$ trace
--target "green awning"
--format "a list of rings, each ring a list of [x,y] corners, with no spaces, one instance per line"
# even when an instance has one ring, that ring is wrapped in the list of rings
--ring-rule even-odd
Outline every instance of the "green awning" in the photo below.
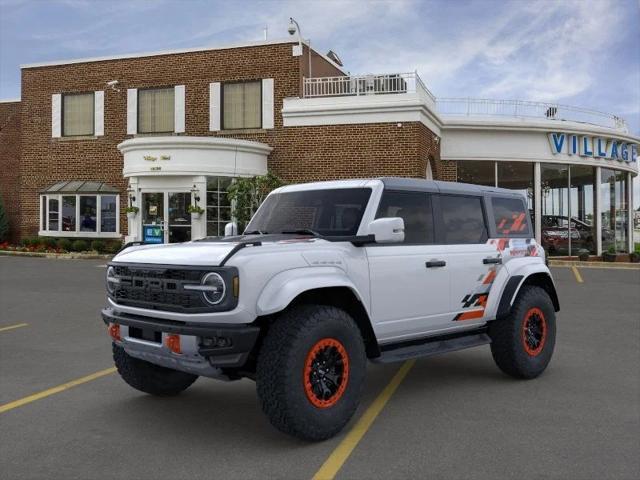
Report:
[[[110,194],[108,193],[116,194],[120,193],[120,190],[103,182],[95,181],[86,181],[73,180],[69,181],[65,181],[56,183],[41,191],[42,194],[54,193],[59,194],[87,194],[91,193],[98,194]]]

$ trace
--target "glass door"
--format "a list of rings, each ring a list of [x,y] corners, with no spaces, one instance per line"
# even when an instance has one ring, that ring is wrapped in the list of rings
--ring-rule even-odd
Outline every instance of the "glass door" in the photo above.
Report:
[[[167,192],[168,198],[167,204],[168,208],[167,216],[168,220],[168,237],[167,241],[170,243],[177,243],[191,241],[191,214],[186,210],[191,202],[191,193],[187,192]]]
[[[165,243],[165,193],[161,192],[156,192],[148,193],[142,193],[142,240],[146,243]]]

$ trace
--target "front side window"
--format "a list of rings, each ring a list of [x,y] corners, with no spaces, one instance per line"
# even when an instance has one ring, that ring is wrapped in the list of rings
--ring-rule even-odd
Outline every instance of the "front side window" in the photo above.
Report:
[[[223,129],[258,129],[262,127],[261,118],[261,81],[254,82],[228,83],[223,85]]]
[[[430,195],[420,192],[403,192],[385,191],[381,200],[376,217],[377,218],[399,217],[403,219],[405,236],[404,244],[432,244],[434,241],[434,234],[433,219]]]
[[[174,131],[174,123],[175,91],[173,87],[171,88],[147,89],[142,89],[138,91],[138,133],[166,133]]]
[[[527,217],[527,210],[525,207],[524,201],[516,198],[507,198],[493,197],[491,201],[494,216],[496,231],[499,236],[504,236],[531,237],[532,235],[530,226]]]
[[[484,218],[481,198],[469,196],[447,195],[440,195],[440,206],[442,219],[444,242],[447,244],[473,244],[486,242],[487,238],[487,231]]]
[[[342,189],[329,189],[279,193],[270,195],[256,213],[247,227],[246,232],[277,233],[294,233],[301,230],[312,230],[323,236],[352,236],[356,235],[363,215],[371,194],[371,189],[365,188],[346,188]]]
[[[89,93],[69,94],[63,94],[62,123],[62,136],[89,136],[94,134],[94,92]]]

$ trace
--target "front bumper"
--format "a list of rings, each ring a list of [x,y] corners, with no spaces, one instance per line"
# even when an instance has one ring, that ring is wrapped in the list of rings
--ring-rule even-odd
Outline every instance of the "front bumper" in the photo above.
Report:
[[[260,331],[259,327],[245,324],[241,325],[199,323],[191,324],[185,322],[147,317],[120,312],[108,307],[102,310],[102,318],[106,325],[112,324],[120,326],[121,336],[120,343],[130,355],[167,367],[207,376],[218,376],[221,368],[237,368],[245,364],[250,353],[256,343]],[[180,335],[180,343],[183,347],[182,353],[176,354],[165,345],[166,335]],[[159,333],[160,341],[151,341],[133,336],[131,330]],[[211,339],[225,339],[225,346],[212,345]]]

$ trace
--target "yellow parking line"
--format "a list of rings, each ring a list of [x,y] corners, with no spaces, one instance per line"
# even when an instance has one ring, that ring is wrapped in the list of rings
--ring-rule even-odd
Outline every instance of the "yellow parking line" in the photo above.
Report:
[[[116,368],[112,367],[72,381],[63,384],[43,391],[0,406],[0,414],[35,401],[64,391],[71,388],[88,382],[110,374],[115,372]]]
[[[571,267],[577,282],[579,283],[583,283],[583,280],[581,275],[576,266],[573,266]]]
[[[19,323],[21,324],[17,324],[4,327],[0,327],[0,332],[6,331],[19,328],[28,326],[28,324],[26,323]]]
[[[361,440],[372,424],[415,363],[415,360],[411,360],[404,363],[385,388],[364,413],[342,441],[331,454],[313,477],[313,480],[332,480],[341,468],[352,452]]]

